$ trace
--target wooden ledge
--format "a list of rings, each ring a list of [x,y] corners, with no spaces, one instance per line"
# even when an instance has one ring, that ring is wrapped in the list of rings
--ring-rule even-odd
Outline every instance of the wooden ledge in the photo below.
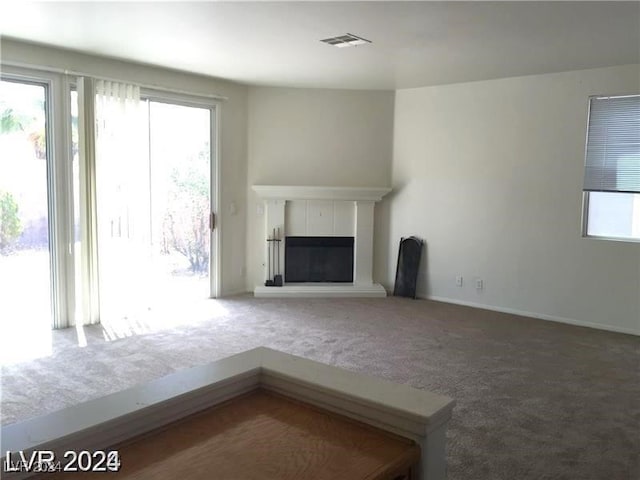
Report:
[[[431,432],[438,431],[438,436],[444,438],[444,428],[452,413],[454,401],[447,397],[378,379],[263,347],[259,347],[212,363],[177,372],[153,381],[39,417],[2,427],[1,432],[3,463],[6,452],[30,451],[46,449],[61,452],[68,450],[94,450],[107,448],[128,439],[150,431],[260,387],[280,393],[417,441],[423,448],[429,448],[428,439]],[[30,475],[15,473],[2,478],[26,478]],[[427,451],[422,456],[428,459]]]

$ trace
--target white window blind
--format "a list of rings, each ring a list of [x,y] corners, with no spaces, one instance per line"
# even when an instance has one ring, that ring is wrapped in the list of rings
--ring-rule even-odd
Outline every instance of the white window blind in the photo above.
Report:
[[[589,119],[587,137],[585,168],[584,191],[640,193],[640,94],[631,96],[603,97],[594,97],[590,99]]]

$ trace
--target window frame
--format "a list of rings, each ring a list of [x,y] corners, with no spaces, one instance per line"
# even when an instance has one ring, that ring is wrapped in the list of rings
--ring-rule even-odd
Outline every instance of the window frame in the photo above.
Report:
[[[45,86],[45,109],[47,149],[46,153],[47,169],[47,193],[49,220],[48,226],[49,237],[51,295],[51,318],[52,328],[63,328],[75,324],[75,289],[73,235],[73,189],[72,166],[69,160],[71,149],[71,127],[70,106],[67,100],[71,88],[69,78],[65,75],[49,71],[2,65],[0,79],[19,83]]]
[[[581,234],[583,238],[618,242],[633,243],[640,243],[640,238],[626,237],[615,237],[603,235],[598,235],[588,234],[589,210],[589,194],[593,192],[583,191],[582,208]]]
[[[210,298],[220,298],[222,282],[221,275],[223,265],[221,252],[222,248],[222,215],[220,215],[221,198],[220,177],[220,124],[220,118],[223,98],[203,97],[185,93],[160,90],[141,86],[140,93],[141,100],[152,102],[156,102],[197,108],[208,109],[210,117],[210,203],[210,211],[215,217],[215,228],[210,231],[210,257],[209,262]]]
[[[608,241],[628,243],[640,243],[640,238],[628,237],[622,237],[602,235],[594,235],[588,233],[589,223],[589,208],[590,194],[595,192],[585,191],[583,185],[582,196],[581,225],[581,234],[582,238]],[[628,93],[593,95],[589,95],[587,106],[587,114],[585,138],[584,148],[585,162],[586,162],[587,148],[589,137],[589,126],[591,111],[591,103],[593,98],[638,96],[640,93]],[[584,176],[586,163],[585,163],[582,170]],[[622,192],[616,192],[622,194]]]

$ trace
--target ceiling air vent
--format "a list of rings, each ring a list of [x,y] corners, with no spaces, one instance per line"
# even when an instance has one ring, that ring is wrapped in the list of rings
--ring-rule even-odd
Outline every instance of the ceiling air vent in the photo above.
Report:
[[[349,47],[354,46],[372,43],[371,41],[355,35],[348,33],[347,34],[335,37],[328,38],[320,40],[320,41],[339,48]]]

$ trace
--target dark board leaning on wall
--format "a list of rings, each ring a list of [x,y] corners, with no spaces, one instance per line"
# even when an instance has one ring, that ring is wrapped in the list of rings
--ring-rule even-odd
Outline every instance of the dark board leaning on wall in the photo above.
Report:
[[[406,238],[401,238],[399,249],[394,292],[394,296],[398,296],[416,298],[416,288],[418,272],[423,245],[423,240],[413,236]]]

